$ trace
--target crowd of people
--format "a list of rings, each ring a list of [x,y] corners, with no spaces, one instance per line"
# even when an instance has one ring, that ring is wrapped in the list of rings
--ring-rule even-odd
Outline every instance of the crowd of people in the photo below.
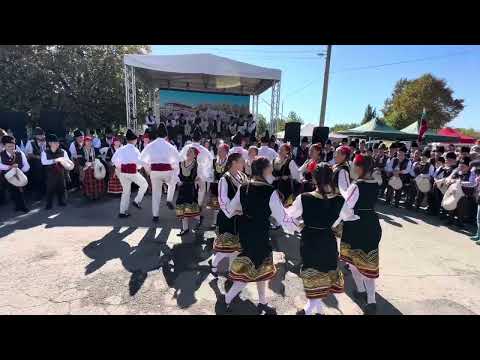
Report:
[[[17,146],[13,136],[2,133],[0,155],[0,201],[6,202],[5,191],[8,187],[16,211],[28,212],[24,197],[25,173],[35,195],[46,194],[46,209],[51,209],[56,195],[59,206],[66,206],[67,189],[80,189],[87,198],[93,201],[107,193],[120,194],[119,218],[128,218],[130,204],[140,209],[145,193],[152,193],[152,222],[158,223],[161,199],[165,194],[167,208],[174,211],[181,225],[180,237],[204,227],[203,218],[207,211],[213,212],[212,221],[207,227],[218,232],[213,244],[214,254],[209,263],[213,276],[219,277],[218,264],[227,257],[229,264],[228,280],[232,285],[219,301],[226,314],[231,311],[230,303],[250,281],[257,284],[259,314],[276,314],[275,309],[269,305],[265,295],[267,281],[275,277],[276,271],[269,231],[281,227],[285,233],[300,234],[301,276],[307,301],[299,315],[324,314],[323,298],[344,291],[343,271],[350,271],[355,282],[354,298],[363,303],[365,314],[376,314],[375,282],[379,275],[379,244],[382,232],[374,204],[381,198],[394,206],[403,206],[447,218],[450,223],[461,226],[478,215],[476,196],[480,178],[480,145],[461,148],[412,144],[409,148],[403,143],[395,142],[388,147],[382,141],[374,144],[363,141],[311,143],[305,137],[298,148],[278,141],[267,133],[260,137],[256,134],[253,121],[249,115],[242,126],[225,133],[194,122],[191,131],[171,122],[152,122],[141,136],[128,129],[125,135],[106,130],[104,139],[75,130],[71,144],[62,147],[57,137],[36,128],[33,139],[25,146],[25,153]],[[448,193],[454,186],[460,187],[463,196]],[[137,192],[134,201],[130,201],[132,186]],[[184,129],[181,133],[173,131],[175,127]],[[474,239],[480,244],[478,231]],[[345,270],[340,268],[339,263],[345,263]]]

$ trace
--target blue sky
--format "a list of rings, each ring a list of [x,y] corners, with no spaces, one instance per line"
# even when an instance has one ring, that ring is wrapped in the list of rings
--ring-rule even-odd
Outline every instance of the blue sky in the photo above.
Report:
[[[410,79],[418,77],[427,72],[446,80],[448,85],[454,90],[454,96],[465,100],[465,110],[448,125],[455,127],[472,127],[480,130],[480,46],[470,45],[453,46],[411,45],[334,45],[332,50],[330,78],[326,117],[326,125],[331,126],[337,123],[359,122],[368,103],[378,109],[382,108],[384,100],[390,95],[396,81],[403,77]],[[153,54],[169,54],[210,53],[261,66],[282,69],[281,97],[284,116],[290,111],[296,111],[306,123],[317,123],[319,118],[323,79],[324,59],[315,54],[324,52],[326,46],[262,46],[182,45],[176,46],[152,45]],[[270,90],[260,95],[259,112],[269,117]]]

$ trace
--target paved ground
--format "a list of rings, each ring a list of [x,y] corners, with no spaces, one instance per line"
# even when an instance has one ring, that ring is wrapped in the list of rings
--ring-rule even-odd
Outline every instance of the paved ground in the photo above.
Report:
[[[163,206],[158,227],[151,227],[150,197],[145,197],[142,210],[130,209],[133,216],[128,219],[116,219],[119,199],[112,199],[90,204],[79,198],[72,198],[67,208],[48,211],[38,209],[42,204],[33,205],[34,210],[29,214],[18,216],[5,207],[0,208],[0,314],[216,314],[217,293],[225,291],[223,278],[215,282],[209,272],[206,260],[211,256],[211,241],[203,241],[211,236],[210,232],[189,235],[183,241],[175,235],[180,231],[173,213]],[[383,237],[380,250],[381,276],[377,283],[377,301],[380,314],[480,314],[480,247],[469,239],[467,233],[459,233],[440,225],[435,219],[414,213],[379,205],[382,219]],[[273,242],[279,255],[285,253],[285,262],[280,264],[279,275],[269,284],[268,297],[280,314],[293,314],[305,301],[301,282],[297,275],[299,262],[298,239],[273,232]],[[351,298],[353,280],[349,274],[346,278],[347,292],[327,299],[327,314],[362,314],[361,309]],[[240,314],[254,314],[257,297],[256,288],[253,283],[246,288],[234,305],[233,312]]]

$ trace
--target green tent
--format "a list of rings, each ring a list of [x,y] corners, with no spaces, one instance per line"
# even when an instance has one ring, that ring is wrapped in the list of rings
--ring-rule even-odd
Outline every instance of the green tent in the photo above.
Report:
[[[343,131],[339,131],[338,133],[344,135],[355,137],[363,137],[376,139],[389,140],[415,140],[417,137],[417,135],[406,133],[399,130],[393,128],[385,124],[377,119],[374,119],[362,125],[355,128]]]
[[[430,142],[453,143],[458,143],[460,142],[459,138],[451,136],[446,136],[437,134],[434,130],[427,130],[427,131],[424,136],[425,136],[425,142],[430,143]],[[418,122],[415,122],[400,131],[410,134],[413,134],[418,136]]]

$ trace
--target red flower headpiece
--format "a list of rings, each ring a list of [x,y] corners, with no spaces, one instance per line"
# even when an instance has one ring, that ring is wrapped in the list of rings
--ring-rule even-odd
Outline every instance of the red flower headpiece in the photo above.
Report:
[[[354,163],[357,164],[363,164],[365,160],[364,156],[361,154],[357,154],[354,159]]]
[[[221,144],[219,148],[222,148],[226,152],[228,153],[230,149],[230,146],[228,144],[224,143],[222,144]]]
[[[316,169],[317,165],[317,162],[313,160],[307,165],[307,171],[310,173],[314,173],[312,172]]]
[[[350,156],[351,152],[351,151],[350,147],[346,145],[343,145],[336,149],[339,151],[339,152],[347,156]]]

